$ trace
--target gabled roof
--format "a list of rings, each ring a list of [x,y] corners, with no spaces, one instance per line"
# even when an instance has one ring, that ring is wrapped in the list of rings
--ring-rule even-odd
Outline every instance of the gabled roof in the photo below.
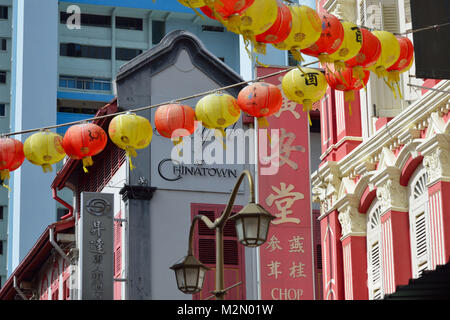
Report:
[[[57,233],[62,233],[67,230],[74,227],[74,218],[59,221],[48,226],[22,261],[13,272],[0,290],[0,300],[14,300],[17,293],[13,286],[14,277],[16,277],[18,285],[22,281],[31,281],[42,266],[47,261],[51,254],[53,247],[50,243],[49,234],[50,229],[54,229],[55,237]]]
[[[221,86],[225,86],[244,81],[236,72],[205,48],[201,41],[193,34],[187,31],[181,30],[176,30],[169,33],[163,38],[159,44],[144,52],[127,63],[121,66],[116,78],[116,82],[119,83],[134,73],[143,69],[149,70],[150,74],[154,74],[174,64],[177,60],[178,54],[181,50],[186,50],[190,56],[193,65],[213,79]],[[242,89],[242,85],[236,87],[229,90],[237,93]]]

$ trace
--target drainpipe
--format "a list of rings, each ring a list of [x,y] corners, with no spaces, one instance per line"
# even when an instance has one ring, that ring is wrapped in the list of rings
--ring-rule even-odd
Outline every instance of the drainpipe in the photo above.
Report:
[[[69,265],[73,265],[76,264],[72,262],[72,261],[65,253],[61,248],[54,240],[54,232],[53,228],[50,228],[49,231],[49,241],[50,243],[55,249],[69,264]]]
[[[21,290],[17,284],[17,280],[16,276],[14,276],[13,281],[13,286],[14,288],[22,299],[24,300],[28,300],[28,298],[26,296]]]
[[[69,213],[61,218],[61,220],[64,220],[69,218],[73,216],[73,207],[66,202],[60,198],[58,197],[56,187],[53,187],[52,189],[52,193],[53,199],[57,201],[64,206],[69,209]]]

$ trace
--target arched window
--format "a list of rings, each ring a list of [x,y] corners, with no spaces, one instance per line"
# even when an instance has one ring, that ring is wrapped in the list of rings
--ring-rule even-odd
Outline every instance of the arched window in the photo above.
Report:
[[[421,164],[411,178],[408,186],[409,194],[409,210],[410,232],[411,256],[413,277],[415,278],[419,277],[424,270],[428,269],[429,254],[428,225],[429,216],[428,207],[428,200],[427,175],[425,168]]]
[[[52,295],[51,293],[52,299],[50,300],[59,300],[59,276],[60,272],[59,271],[59,267],[58,262],[55,261],[53,266],[51,280],[51,287]]]
[[[381,223],[381,205],[378,201],[374,201],[367,212],[366,218],[367,220],[367,261],[368,281],[369,299],[380,299],[384,296],[383,289],[383,280],[382,282],[383,274],[382,266]]]
[[[41,283],[40,296],[40,300],[48,300],[48,279],[46,275],[43,276]]]

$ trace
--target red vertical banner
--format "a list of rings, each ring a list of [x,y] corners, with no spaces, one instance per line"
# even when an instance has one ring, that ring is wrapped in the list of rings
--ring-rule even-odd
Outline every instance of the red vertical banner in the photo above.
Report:
[[[276,217],[271,223],[266,243],[260,247],[260,262],[261,300],[314,300],[314,271],[312,241],[312,221],[310,186],[310,165],[309,126],[307,113],[302,111],[302,106],[287,99],[283,94],[283,104],[279,112],[267,118],[270,127],[261,129],[267,129],[270,139],[263,139],[264,135],[259,134],[259,162],[258,177],[259,203]],[[272,160],[270,144],[279,146],[278,163],[278,170],[266,170],[272,165],[268,159]],[[257,76],[261,77],[285,69],[277,67],[257,67]],[[282,92],[281,83],[284,73],[263,80],[278,86]],[[278,129],[279,139],[276,138],[274,129]],[[267,140],[267,151],[264,150],[264,140]]]

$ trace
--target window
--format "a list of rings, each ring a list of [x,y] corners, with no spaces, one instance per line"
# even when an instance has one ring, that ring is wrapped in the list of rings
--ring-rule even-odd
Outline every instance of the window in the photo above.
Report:
[[[90,46],[86,45],[82,45],[74,43],[60,43],[60,56],[75,57],[91,58],[98,59],[111,59],[111,47]]]
[[[138,18],[120,17],[116,17],[116,28],[122,29],[135,30],[143,30],[143,19]]]
[[[140,49],[136,49],[120,48],[116,48],[116,59],[119,60],[127,61],[131,60],[142,53],[143,51]]]
[[[8,19],[8,7],[6,6],[0,6],[0,19]]]
[[[2,117],[6,116],[6,104],[2,103],[0,103],[0,117]]]
[[[234,221],[228,221],[224,228],[224,254],[225,276],[225,287],[228,287],[242,280],[243,284],[230,290],[225,299],[245,299],[245,291],[241,288],[245,288],[244,279],[245,275],[244,260],[244,247],[238,243],[237,238]],[[195,255],[202,263],[211,268],[215,268],[216,259],[215,230],[211,230],[201,221],[199,221],[197,230],[194,239],[194,247]],[[221,215],[226,206],[224,205],[198,204],[191,204],[192,214],[192,218],[197,215],[206,215],[212,222]],[[215,289],[214,272],[208,271],[204,280],[203,290],[198,294],[194,295],[193,299],[202,300],[212,295],[209,293]],[[242,207],[234,206],[232,215],[239,211]]]
[[[427,174],[422,164],[416,170],[417,172],[411,177],[409,185],[409,212],[410,230],[411,256],[413,277],[416,278],[420,276],[424,270],[428,269],[429,253],[428,247],[429,243],[428,238],[428,223],[429,218],[428,205],[428,201]]]
[[[41,285],[40,296],[40,300],[48,300],[48,279],[46,275],[44,275],[43,279],[42,277]]]
[[[112,20],[110,16],[91,14],[81,14],[81,26],[105,27],[111,28],[111,22]],[[61,12],[60,13],[60,23],[65,25],[68,19],[72,14],[73,13]]]
[[[86,78],[78,77],[64,76],[60,76],[59,81],[59,87],[62,88],[84,90],[107,91],[111,91],[111,79],[102,79]],[[59,110],[62,112],[67,112],[63,111]]]
[[[368,281],[369,299],[383,299],[383,288],[382,284],[383,272],[382,268],[381,233],[381,219],[380,217],[382,209],[380,204],[375,200],[369,209],[367,215],[367,261]]]
[[[0,206],[0,220],[3,220],[4,219],[4,215],[3,217],[4,214],[3,211],[4,213],[4,207],[2,206]]]
[[[152,21],[152,44],[157,44],[161,41],[165,34],[165,21]]]
[[[3,255],[3,241],[0,240],[0,255]]]
[[[289,51],[287,52],[288,56],[288,66],[297,66],[299,64],[297,60],[295,60],[291,52]]]
[[[6,71],[0,71],[0,85],[1,83],[4,84],[6,83]]]
[[[51,297],[52,297],[51,300],[59,300],[59,276],[60,272],[59,271],[59,267],[58,262],[54,262],[51,279],[51,292],[52,290]]]
[[[7,51],[7,39],[3,38],[1,39],[0,40],[0,51]]]

